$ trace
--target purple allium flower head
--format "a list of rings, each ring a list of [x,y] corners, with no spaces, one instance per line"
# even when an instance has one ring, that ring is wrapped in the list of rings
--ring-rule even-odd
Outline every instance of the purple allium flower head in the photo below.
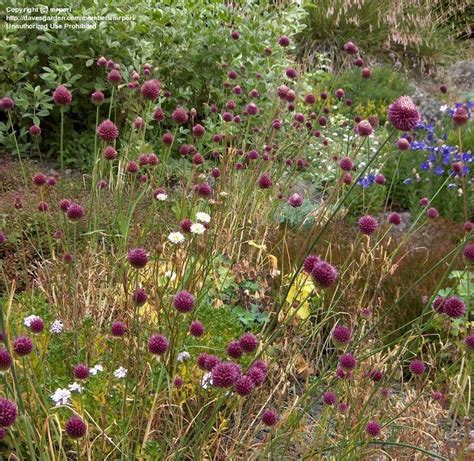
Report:
[[[193,310],[195,303],[195,299],[193,295],[186,290],[182,290],[175,295],[173,299],[173,305],[178,312],[183,313],[187,313]]]
[[[68,252],[64,253],[62,258],[63,260],[66,264],[70,264],[73,260],[74,258],[72,254]]]
[[[80,363],[82,364],[79,364],[74,367],[73,374],[76,379],[84,380],[88,378],[89,376],[89,369],[87,365]]]
[[[154,334],[149,338],[148,343],[148,350],[153,354],[157,355],[161,355],[165,353],[168,349],[169,347],[169,343],[168,339],[164,336],[159,334]]]
[[[64,106],[70,105],[72,101],[72,95],[70,91],[63,85],[59,85],[52,94],[53,100],[57,105]]]
[[[454,111],[453,116],[452,114],[452,119],[455,125],[460,126],[466,124],[469,119],[469,114],[467,110],[463,107],[457,107]]]
[[[251,378],[255,385],[255,386],[259,386],[262,385],[265,380],[267,371],[264,369],[260,367],[253,365],[248,369],[246,375]]]
[[[438,391],[433,391],[431,396],[433,400],[440,402],[441,401],[444,399],[444,394],[442,392]]]
[[[422,375],[425,371],[426,367],[425,363],[421,360],[417,359],[415,359],[410,362],[409,368],[410,372],[414,375]]]
[[[474,349],[474,334],[470,334],[464,339],[464,343],[466,347],[469,351],[473,351]]]
[[[302,197],[298,193],[294,193],[289,197],[288,202],[293,208],[301,207],[300,206],[302,205],[303,201]]]
[[[464,247],[463,254],[464,258],[470,261],[474,261],[474,244],[468,244]]]
[[[288,78],[292,79],[296,79],[298,76],[298,74],[296,70],[292,68],[287,68],[285,73]]]
[[[432,207],[427,210],[427,214],[428,218],[433,219],[437,219],[435,218],[439,217],[439,214],[436,208]]]
[[[102,122],[97,128],[97,135],[104,141],[112,141],[118,138],[119,134],[119,131],[117,127],[111,120],[107,119]]]
[[[32,181],[34,185],[40,187],[46,184],[47,180],[47,176],[42,173],[36,173],[33,177]]]
[[[443,85],[440,85],[439,89],[442,94],[446,94],[448,90],[448,88],[445,84],[441,84]]]
[[[356,126],[356,132],[361,136],[368,136],[372,134],[373,130],[372,126],[368,120],[361,120]]]
[[[33,349],[33,344],[30,338],[25,336],[20,336],[16,338],[15,339],[13,343],[13,351],[19,356],[25,356],[31,353]]]
[[[103,152],[104,158],[107,160],[111,161],[117,158],[117,152],[112,146],[108,145],[109,146],[106,146]]]
[[[142,117],[136,117],[134,121],[134,127],[137,131],[138,130],[142,129],[145,125],[145,123]]]
[[[208,197],[212,195],[212,188],[209,184],[205,183],[199,184],[197,191],[198,194],[204,197]]]
[[[113,85],[120,83],[122,76],[119,70],[118,70],[114,68],[114,69],[111,70],[107,76],[108,81]]]
[[[378,227],[378,223],[376,219],[370,215],[366,215],[359,218],[358,223],[359,230],[364,234],[367,235],[371,235],[376,231]]]
[[[94,104],[98,105],[102,104],[105,98],[104,94],[100,91],[96,90],[98,91],[94,91],[91,95],[91,100]]]
[[[165,118],[165,116],[164,112],[161,107],[157,107],[154,112],[153,115],[153,119],[158,122],[160,122],[164,120]]]
[[[1,347],[0,352],[0,371],[4,371],[10,368],[10,367],[12,363],[12,358],[10,354],[7,349]]]
[[[73,202],[69,206],[66,213],[67,217],[72,221],[76,222],[80,220],[84,217],[85,212],[83,207],[82,206],[78,204]]]
[[[141,93],[144,99],[148,100],[153,101],[157,99],[159,95],[161,90],[161,86],[159,82],[155,79],[151,79],[143,83],[143,84],[141,88]]]
[[[380,435],[381,429],[381,428],[380,424],[376,421],[373,420],[373,421],[368,422],[365,429],[367,434],[372,437],[376,437]]]
[[[409,96],[402,96],[396,100],[396,101],[389,105],[388,112],[388,119],[397,130],[404,131],[410,131],[416,127],[420,120],[420,115],[418,109]]]
[[[168,133],[163,134],[162,138],[162,142],[166,145],[170,145],[173,144],[174,140],[174,136],[170,132],[166,132]]]
[[[352,178],[350,174],[351,173],[345,172],[342,177],[342,180],[344,184],[348,185],[352,183]]]
[[[43,319],[39,317],[36,317],[32,319],[29,327],[31,332],[35,334],[37,334],[41,333],[44,329],[44,323]]]
[[[258,106],[254,103],[250,103],[246,105],[245,110],[246,114],[251,115],[256,115],[259,111],[259,110]]]
[[[135,305],[140,306],[144,305],[147,302],[148,296],[144,288],[138,288],[133,292],[132,296],[132,300]]]
[[[57,184],[57,180],[56,177],[52,176],[49,176],[47,179],[47,185],[51,187],[53,187]]]
[[[205,353],[198,355],[198,359],[197,361],[199,368],[200,368],[207,371],[212,371],[213,368],[219,363],[220,363],[220,359],[217,356]]]
[[[238,395],[243,396],[248,396],[252,391],[255,386],[254,382],[253,381],[250,377],[243,375],[245,376],[240,376],[235,383],[234,388],[235,391]]]
[[[358,53],[358,47],[351,41],[349,41],[344,44],[343,49],[347,54],[354,55]]]
[[[319,262],[321,260],[315,255],[308,255],[305,259],[303,265],[303,269],[306,273],[311,274],[314,268],[315,264]]]
[[[255,351],[257,348],[259,343],[257,337],[251,333],[244,333],[239,340],[239,343],[243,351],[247,353],[251,353]]]
[[[410,149],[410,143],[407,138],[402,137],[397,140],[396,145],[397,149],[403,151]]]
[[[429,205],[430,203],[429,199],[425,197],[422,197],[419,201],[420,206],[421,206],[425,207]]]
[[[328,263],[324,261],[318,261],[314,266],[311,274],[315,282],[320,286],[324,288],[328,288],[334,285],[338,277],[338,272],[335,267]]]
[[[191,230],[191,227],[193,223],[190,219],[184,219],[180,222],[180,226],[183,232],[187,232],[188,234]]]
[[[173,383],[174,387],[178,388],[178,389],[182,387],[183,385],[183,379],[179,376],[178,376],[174,378]]]
[[[366,67],[361,70],[361,74],[362,78],[367,79],[369,79],[370,78],[372,73],[371,69]]]
[[[233,30],[230,35],[233,40],[238,40],[240,38],[240,34],[237,30]]]
[[[188,115],[186,111],[186,110],[181,107],[177,107],[173,112],[172,114],[172,118],[174,122],[180,125],[181,125],[185,124],[188,120]]]
[[[230,70],[232,71],[229,71],[227,75],[229,79],[234,80],[238,78],[238,73],[234,70]]]
[[[401,215],[398,213],[394,212],[389,215],[388,220],[389,223],[396,226],[400,225],[402,221]]]
[[[316,96],[314,94],[310,93],[306,95],[304,100],[305,104],[310,105],[314,104],[316,101]]]
[[[352,371],[355,367],[357,362],[354,356],[350,353],[342,354],[339,358],[339,365],[346,371]]]
[[[260,96],[260,94],[258,90],[257,89],[253,89],[249,92],[249,96],[252,98],[259,98]]]
[[[340,347],[343,346],[348,345],[351,340],[352,336],[352,332],[350,328],[343,325],[336,325],[333,330],[332,333],[332,338],[335,345]]]
[[[146,250],[142,248],[133,248],[129,250],[127,257],[129,262],[131,266],[137,269],[144,268],[146,265],[148,261],[148,254]]]
[[[235,340],[231,340],[227,347],[227,352],[228,356],[232,358],[237,359],[241,357],[243,352],[239,341]]]
[[[262,421],[265,425],[270,427],[275,425],[277,423],[278,419],[276,412],[270,409],[266,409],[262,414]]]
[[[323,116],[320,116],[318,120],[319,125],[323,127],[325,127],[327,124],[327,118]]]
[[[458,297],[453,296],[445,299],[443,303],[443,311],[448,317],[453,318],[460,318],[464,315],[466,308],[465,303]]]
[[[200,321],[194,320],[191,324],[189,328],[189,331],[191,335],[195,337],[200,337],[204,335],[205,329],[203,325]]]
[[[381,381],[381,380],[383,377],[383,372],[380,370],[374,369],[376,370],[371,370],[369,373],[369,377],[372,381],[377,382]]]
[[[87,423],[83,419],[76,415],[69,418],[65,425],[65,430],[68,436],[74,439],[79,439],[83,437],[87,432]]]
[[[63,212],[67,212],[67,210],[71,204],[71,200],[67,199],[62,199],[60,202],[59,206],[60,208]]]
[[[4,243],[6,239],[6,238],[3,232],[1,230],[0,233],[0,245]]]
[[[323,393],[323,401],[325,405],[327,405],[331,406],[335,404],[337,400],[337,398],[336,393],[335,393],[331,391],[327,391]]]
[[[15,105],[13,99],[7,96],[6,96],[0,99],[0,108],[3,110],[8,111],[13,109]]]
[[[269,175],[266,173],[265,173],[261,175],[258,181],[258,184],[261,189],[267,189],[271,187],[272,186],[272,182]]]
[[[336,90],[335,93],[336,98],[340,99],[344,97],[345,95],[344,89],[340,88]]]
[[[40,135],[41,133],[41,129],[38,125],[34,124],[29,129],[29,131],[30,135],[35,137]]]
[[[204,136],[206,130],[205,129],[202,125],[198,124],[197,123],[194,127],[193,125],[192,132],[193,136],[197,138],[200,138]]]
[[[281,36],[278,41],[279,45],[283,47],[285,47],[289,46],[290,42],[290,39],[286,36]]]
[[[232,362],[220,362],[213,367],[211,373],[212,378],[212,382],[215,387],[219,387],[224,388],[230,387],[235,384],[238,379],[241,375],[240,365]]]
[[[126,334],[127,330],[127,327],[125,323],[121,321],[114,321],[111,326],[111,335],[115,337],[122,337]]]
[[[433,301],[432,306],[435,311],[439,313],[443,313],[444,309],[444,303],[446,299],[446,298],[442,296],[439,296]]]
[[[49,207],[48,203],[46,202],[39,202],[37,206],[37,210],[41,212],[45,212],[48,211]]]
[[[339,163],[339,167],[344,171],[350,171],[353,169],[354,165],[354,164],[351,158],[349,157],[343,157],[340,161]]]
[[[2,428],[11,426],[15,423],[18,413],[17,407],[15,403],[5,398],[0,398],[0,426]]]

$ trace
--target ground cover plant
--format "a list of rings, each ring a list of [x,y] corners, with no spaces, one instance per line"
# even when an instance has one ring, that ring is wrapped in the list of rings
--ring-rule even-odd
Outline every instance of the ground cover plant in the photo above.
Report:
[[[39,85],[31,88],[53,114],[54,126],[30,117],[35,106],[20,97],[20,89],[12,85],[0,100],[3,139],[8,152],[1,164],[0,237],[0,372],[0,450],[4,459],[58,460],[75,459],[185,459],[469,459],[473,449],[471,382],[474,343],[471,296],[474,260],[471,147],[472,104],[466,100],[446,108],[444,124],[431,128],[410,96],[398,93],[386,105],[371,112],[365,94],[358,102],[359,91],[373,73],[362,61],[357,43],[346,41],[340,51],[351,70],[350,86],[338,86],[342,75],[329,73],[327,64],[306,71],[296,60],[295,36],[275,28],[259,46],[259,58],[247,63],[245,57],[250,31],[242,25],[221,21],[219,37],[229,54],[220,63],[208,100],[173,97],[171,76],[147,54],[141,61],[102,52],[82,65],[95,68],[95,86],[85,95],[65,73],[52,87]],[[91,153],[85,172],[68,173],[65,149],[74,103],[86,109],[79,135]],[[42,136],[57,137],[57,167],[40,159],[38,149]],[[438,180],[423,180],[411,163]],[[369,109],[361,115],[356,105]]]

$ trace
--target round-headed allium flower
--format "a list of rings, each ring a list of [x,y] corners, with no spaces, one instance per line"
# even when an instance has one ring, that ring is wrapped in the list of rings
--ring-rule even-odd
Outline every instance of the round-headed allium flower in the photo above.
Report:
[[[410,362],[409,368],[410,372],[414,375],[422,375],[425,371],[426,367],[425,363],[421,360],[417,359],[415,359]]]
[[[12,358],[10,354],[7,349],[3,348],[1,349],[0,350],[0,372],[4,371],[10,368],[10,367],[12,363]]]
[[[409,96],[402,96],[396,100],[396,101],[389,105],[388,112],[388,119],[397,130],[404,131],[410,131],[416,127],[420,120],[420,115],[418,109]]]
[[[145,125],[145,123],[142,117],[136,117],[136,119],[134,121],[134,127],[137,131],[138,130],[142,129]]]
[[[432,306],[435,311],[439,313],[443,313],[444,311],[444,303],[446,299],[446,298],[442,296],[439,296],[433,301]]]
[[[84,364],[79,364],[74,367],[73,373],[75,378],[78,379],[84,380],[88,378],[89,376],[89,368]]]
[[[200,369],[208,371],[212,371],[213,368],[219,363],[220,363],[220,359],[217,356],[205,353],[198,355],[198,357],[197,362]]]
[[[448,90],[448,89],[447,85],[443,84],[441,85],[440,85],[439,89],[442,94],[446,94]]]
[[[181,125],[185,124],[188,120],[188,114],[185,109],[181,108],[183,107],[178,107],[173,111],[172,116],[173,121],[178,124]]]
[[[143,83],[142,87],[141,88],[141,93],[144,99],[150,100],[152,101],[157,99],[159,95],[161,90],[161,86],[159,82],[155,79],[151,79]]]
[[[389,215],[388,220],[389,223],[396,226],[400,225],[402,221],[401,215],[398,213],[394,212]]]
[[[332,286],[336,281],[338,277],[338,272],[335,267],[328,263],[324,261],[318,261],[314,266],[311,274],[315,282],[320,286],[324,288],[328,288]]]
[[[13,109],[15,105],[13,99],[7,96],[6,96],[0,99],[0,108],[3,110],[8,111]]]
[[[166,145],[172,145],[174,141],[174,136],[169,131],[162,136],[162,142]]]
[[[178,376],[174,378],[173,383],[174,387],[178,388],[178,389],[182,387],[184,383],[182,378],[179,376]]]
[[[184,219],[180,222],[180,226],[183,232],[187,232],[187,233],[191,232],[192,222],[190,219]]]
[[[160,122],[164,120],[165,119],[165,115],[163,110],[161,107],[157,107],[154,112],[153,115],[153,119],[158,122]]]
[[[262,414],[262,421],[265,425],[270,427],[275,425],[277,423],[278,419],[276,412],[270,409],[266,409]]]
[[[49,208],[49,206],[47,202],[39,202],[37,206],[37,210],[41,212],[47,212]]]
[[[240,33],[238,31],[234,30],[233,30],[230,35],[233,40],[238,40],[240,37]]]
[[[74,439],[80,439],[86,434],[87,430],[87,423],[78,416],[75,415],[68,419],[65,425],[65,430],[68,436]]]
[[[237,359],[241,357],[243,352],[239,341],[235,340],[231,340],[227,347],[227,354],[232,358]]]
[[[195,320],[191,324],[189,328],[189,331],[191,335],[195,337],[202,337],[205,331],[204,325],[199,321]]]
[[[25,336],[20,336],[16,338],[15,339],[13,343],[13,349],[15,353],[19,356],[25,356],[31,353],[33,349],[33,344],[30,338]]]
[[[122,76],[118,69],[112,69],[107,76],[107,80],[113,85],[120,83]]]
[[[352,332],[350,328],[346,326],[342,325],[336,325],[333,330],[332,333],[332,339],[335,345],[339,347],[346,346],[351,340],[352,336]]]
[[[106,118],[97,128],[97,135],[104,141],[112,141],[118,138],[119,134],[119,131],[116,125],[110,120]]]
[[[410,143],[407,138],[402,137],[397,140],[396,145],[397,149],[403,151],[410,149]]]
[[[361,70],[361,74],[362,78],[367,79],[369,79],[370,78],[372,73],[370,68],[364,68]]]
[[[383,377],[383,371],[379,370],[371,370],[369,373],[369,377],[372,381],[377,382],[381,381],[381,380]]]
[[[0,398],[0,426],[1,428],[12,426],[15,422],[18,412],[17,407],[15,403],[5,398]]]
[[[323,393],[323,401],[325,405],[333,405],[336,403],[337,399],[336,393],[335,393],[331,391],[327,391]]]
[[[359,217],[358,224],[359,229],[363,234],[367,235],[371,235],[377,230],[378,224],[377,220],[373,217],[369,215]]]
[[[350,353],[342,354],[339,358],[339,363],[340,367],[344,369],[346,371],[352,371],[355,367],[357,362],[354,356]]]
[[[361,136],[368,136],[372,134],[373,130],[372,126],[368,120],[361,120],[356,126],[356,132]]]
[[[239,342],[240,346],[244,352],[249,353],[254,352],[257,348],[259,343],[257,337],[251,333],[244,333],[239,340]]]
[[[185,240],[185,239],[184,235],[180,232],[172,232],[167,236],[168,241],[174,244],[180,244],[184,242]]]
[[[103,152],[103,154],[105,159],[111,161],[117,158],[117,152],[112,146],[108,145],[109,146],[106,146]]]
[[[183,313],[187,313],[193,310],[195,303],[195,299],[193,295],[186,290],[182,290],[173,297],[173,305],[178,312]]]
[[[267,173],[265,173],[261,175],[258,181],[258,184],[261,189],[267,189],[271,187],[272,185],[272,181],[270,177]]]
[[[442,392],[438,391],[433,391],[431,396],[433,400],[440,402],[441,401],[444,399],[444,394]]]
[[[59,85],[52,94],[53,100],[57,105],[64,106],[71,104],[72,100],[72,95],[68,88],[67,88],[63,85]]]
[[[196,124],[192,129],[192,133],[194,137],[199,138],[203,137],[205,133],[205,129],[202,125],[198,124]]]
[[[66,213],[67,216],[70,220],[75,222],[78,221],[84,217],[85,211],[84,213],[84,208],[80,205],[76,203],[72,202],[69,206]]]
[[[429,199],[425,197],[422,197],[419,201],[420,206],[421,206],[425,207],[429,205],[430,203]]]
[[[344,44],[343,49],[347,54],[354,55],[358,53],[358,47],[351,41],[349,41]]]
[[[432,219],[436,219],[439,215],[439,213],[436,208],[432,207],[427,210],[427,214],[428,218]]]
[[[474,334],[470,334],[464,339],[464,343],[467,349],[471,351],[473,351],[474,349]]]
[[[469,114],[467,110],[463,107],[459,107],[454,110],[453,116],[452,114],[452,119],[455,124],[459,126],[466,124],[469,118]]]
[[[255,385],[255,386],[259,386],[262,385],[265,380],[267,372],[267,368],[265,364],[265,367],[258,365],[258,363],[262,361],[257,361],[249,368],[246,374],[247,376],[251,378]]]
[[[127,257],[129,262],[131,266],[137,269],[144,268],[146,265],[148,261],[148,254],[146,250],[142,248],[133,248],[129,250]]]
[[[288,78],[295,79],[298,77],[298,74],[296,70],[292,68],[287,68],[285,72],[285,73]]]
[[[204,157],[199,153],[195,153],[192,158],[192,163],[195,165],[200,165],[204,163]]]
[[[35,136],[35,137],[40,135],[41,133],[41,129],[38,125],[34,124],[29,128],[29,132],[31,136]]]
[[[0,245],[4,243],[6,239],[6,238],[3,232],[0,231]]]
[[[241,370],[239,365],[233,362],[220,362],[213,367],[211,372],[212,380],[213,385],[217,387],[225,388],[233,386],[241,375]]]
[[[373,421],[368,422],[365,429],[367,434],[372,437],[377,437],[379,434],[380,436],[381,428],[381,427],[379,423],[378,422],[373,420]]]
[[[296,193],[295,193],[291,195],[288,200],[289,205],[295,208],[299,207],[302,205],[303,201],[303,199],[300,194]]]
[[[132,300],[135,305],[140,306],[144,305],[147,302],[148,296],[144,288],[138,288],[133,292],[132,296]]]
[[[283,47],[285,47],[289,46],[290,42],[290,39],[286,36],[281,36],[278,41],[279,45]]]
[[[465,304],[460,298],[453,296],[454,297],[449,297],[444,300],[443,305],[443,312],[451,318],[459,318],[463,316],[465,312],[466,308]]]
[[[42,173],[36,173],[33,177],[32,181],[34,185],[41,187],[41,186],[45,185],[47,181],[47,176]]]
[[[347,171],[347,172],[352,170],[354,166],[354,164],[351,158],[349,157],[344,157],[340,160],[339,165],[339,166],[343,171]]]
[[[169,347],[169,343],[168,339],[164,336],[159,334],[154,334],[149,338],[148,343],[148,350],[153,354],[157,355],[161,355],[165,353],[168,349]]]
[[[345,91],[341,88],[340,88],[336,90],[335,93],[336,98],[340,99],[344,97],[345,95]]]
[[[98,105],[102,104],[105,98],[104,94],[100,91],[96,90],[98,91],[94,91],[91,95],[91,100],[94,104]]]
[[[127,327],[125,323],[121,321],[114,321],[111,326],[111,335],[115,337],[122,337],[126,334],[127,330]]]
[[[321,260],[315,255],[308,255],[305,259],[303,265],[303,269],[306,273],[311,274],[314,268],[315,264],[319,262]]]
[[[252,391],[255,386],[254,382],[253,381],[250,377],[243,375],[245,376],[240,376],[235,383],[234,388],[235,391],[238,395],[243,396],[248,396]]]
[[[474,244],[468,244],[464,247],[463,254],[464,258],[470,261],[474,261]]]
[[[41,333],[44,329],[44,320],[37,316],[34,316],[31,320],[29,327],[32,333],[37,334]]]
[[[250,103],[246,105],[245,109],[245,113],[249,115],[254,115],[258,114],[259,110],[258,106],[254,103]]]

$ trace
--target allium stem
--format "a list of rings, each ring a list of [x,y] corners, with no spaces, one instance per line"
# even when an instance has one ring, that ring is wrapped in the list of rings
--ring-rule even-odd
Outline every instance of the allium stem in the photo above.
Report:
[[[25,169],[22,161],[15,130],[14,127],[13,122],[10,111],[8,111],[8,115],[14,141],[15,142],[16,150],[21,169],[24,182],[25,189],[28,189],[28,181]]]
[[[64,168],[64,154],[63,149],[64,129],[64,110],[62,107],[60,110],[61,117],[60,140],[60,165],[62,171]]]

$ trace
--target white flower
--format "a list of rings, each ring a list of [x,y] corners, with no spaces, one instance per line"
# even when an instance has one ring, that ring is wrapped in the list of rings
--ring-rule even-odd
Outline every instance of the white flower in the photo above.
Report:
[[[71,390],[58,388],[51,396],[51,399],[55,402],[56,406],[62,405],[66,405],[69,403],[71,396],[71,392],[69,391]]]
[[[81,393],[83,389],[83,388],[79,383],[75,382],[73,383],[68,385],[69,391],[72,392],[77,392]]]
[[[63,328],[63,324],[60,320],[56,320],[51,324],[50,328],[50,332],[52,333],[59,334],[62,332]]]
[[[447,105],[444,105],[440,106],[439,110],[442,112],[446,112],[448,108],[448,106]]]
[[[196,220],[199,222],[205,223],[209,223],[211,220],[211,216],[208,214],[204,212],[200,212],[196,213]]]
[[[103,366],[99,364],[98,364],[93,367],[89,369],[89,373],[94,376],[97,375],[98,372],[102,372],[103,370]]]
[[[212,376],[210,372],[209,373],[205,373],[202,378],[201,384],[204,389],[207,389],[211,384],[212,386]]]
[[[28,327],[28,329],[31,325],[32,321],[36,319],[40,319],[41,318],[35,315],[31,315],[29,316],[24,318],[24,325]]]
[[[165,277],[169,278],[172,282],[173,281],[176,279],[177,275],[174,271],[169,270],[165,272]]]
[[[124,368],[124,367],[120,367],[114,371],[114,375],[115,377],[120,379],[121,378],[125,378],[125,377],[127,374],[127,369]]]
[[[219,195],[223,198],[227,197],[228,195],[228,193],[224,191],[222,193],[221,191]]]
[[[180,244],[184,242],[185,240],[185,238],[183,234],[179,232],[172,232],[168,235],[168,239],[171,243],[176,244]]]
[[[156,195],[155,198],[160,201],[165,201],[167,199],[168,195],[164,193],[160,193]]]
[[[204,233],[206,229],[202,224],[198,223],[195,223],[191,225],[190,229],[191,233],[199,235],[205,234]]]
[[[190,359],[190,355],[189,352],[185,351],[178,353],[177,357],[177,361],[180,363],[181,363]]]

